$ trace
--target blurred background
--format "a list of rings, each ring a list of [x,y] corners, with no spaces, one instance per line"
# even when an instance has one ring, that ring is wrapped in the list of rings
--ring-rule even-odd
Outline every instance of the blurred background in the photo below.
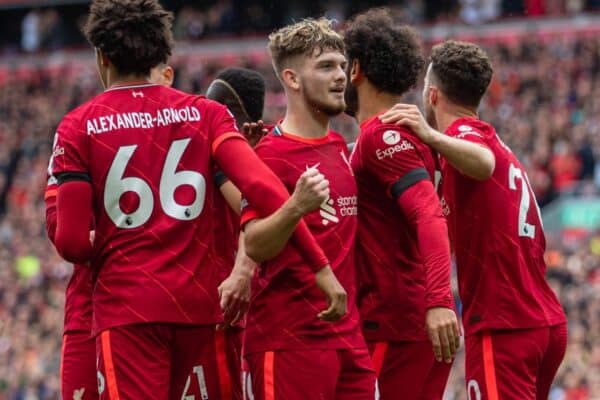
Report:
[[[434,0],[374,1],[239,0],[203,1],[172,0],[162,3],[175,13],[176,53],[171,62],[176,72],[176,88],[201,94],[218,70],[234,65],[257,69],[267,77],[268,87],[264,119],[270,123],[283,116],[285,99],[280,84],[273,75],[266,47],[266,36],[271,30],[303,17],[324,15],[335,19],[340,30],[351,15],[368,7],[386,5],[400,22],[415,24],[422,36],[425,52],[436,42],[452,37],[479,43],[489,52],[496,71],[480,117],[491,123],[524,164],[543,213],[548,242],[548,276],[567,313],[569,321],[569,342],[566,356],[549,398],[571,400],[600,399],[600,0]],[[93,53],[80,31],[90,2],[78,0],[0,0],[0,400],[58,399],[64,292],[72,267],[58,257],[45,236],[43,195],[46,179],[46,170],[55,128],[66,112],[102,91],[95,68]],[[463,380],[464,360],[462,354],[456,359],[445,399],[466,399]],[[338,117],[334,126],[351,141],[357,133],[357,126],[348,118]],[[416,88],[405,99],[419,104],[421,88]]]

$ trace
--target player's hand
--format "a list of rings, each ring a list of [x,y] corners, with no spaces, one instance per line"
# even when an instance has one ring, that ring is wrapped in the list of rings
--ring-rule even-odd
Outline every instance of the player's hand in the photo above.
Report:
[[[224,326],[231,326],[244,317],[249,305],[250,297],[251,275],[241,273],[234,271],[218,286],[218,291],[220,299],[220,305],[224,315]]]
[[[427,310],[426,317],[426,327],[428,334],[433,346],[433,350],[436,360],[440,362],[444,361],[447,363],[451,363],[460,345],[460,336],[458,322],[455,312],[451,309],[443,307],[435,307]]]
[[[319,319],[330,322],[334,322],[342,318],[346,314],[347,306],[347,293],[338,280],[329,265],[327,265],[316,273],[316,282],[318,287],[326,296],[328,303],[328,308],[322,311],[317,315]]]
[[[264,121],[260,120],[256,122],[245,122],[242,127],[242,133],[252,147],[254,147],[260,140],[264,136],[268,133],[268,129],[264,128]]]
[[[329,186],[329,181],[315,168],[310,168],[301,175],[296,184],[295,190],[291,197],[296,208],[300,211],[301,215],[305,215],[307,213],[319,208],[324,201],[326,201],[329,196],[330,191]]]
[[[410,104],[404,104],[400,103],[395,105],[379,117],[383,124],[393,124],[406,126],[412,130],[424,143],[429,144],[435,136],[437,132],[431,128],[420,111],[417,106]]]

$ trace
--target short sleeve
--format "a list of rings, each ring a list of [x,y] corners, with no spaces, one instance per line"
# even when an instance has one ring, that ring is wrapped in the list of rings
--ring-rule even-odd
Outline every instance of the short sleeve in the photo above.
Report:
[[[484,132],[470,125],[463,124],[455,128],[448,131],[449,135],[458,139],[464,140],[478,144],[489,148],[489,139]]]
[[[50,176],[58,178],[63,174],[68,173],[77,173],[88,174],[88,165],[89,165],[87,144],[88,140],[88,136],[78,124],[76,119],[68,114],[61,122],[58,127],[55,136],[53,148],[48,170]]]
[[[226,140],[232,138],[237,138],[245,140],[239,131],[232,113],[224,106],[218,103],[210,101],[206,109],[211,113],[210,116],[209,136],[212,144],[211,148],[213,155],[221,143]]]
[[[379,127],[365,133],[364,147],[361,152],[362,162],[368,169],[370,174],[383,186],[388,196],[396,198],[409,187],[422,180],[431,180],[424,161],[417,149],[416,140],[413,136],[404,131],[391,129],[384,127]]]

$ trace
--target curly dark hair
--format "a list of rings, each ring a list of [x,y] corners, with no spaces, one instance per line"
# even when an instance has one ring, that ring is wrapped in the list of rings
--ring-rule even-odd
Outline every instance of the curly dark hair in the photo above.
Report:
[[[103,52],[121,74],[148,74],[152,68],[161,63],[166,63],[171,53],[174,44],[171,29],[173,14],[164,10],[157,0],[93,0],[90,7],[90,12],[84,28],[84,34],[90,43]]]
[[[416,84],[424,65],[424,60],[415,30],[408,26],[395,23],[388,9],[384,8],[376,8],[357,15],[350,22],[344,33],[344,37],[349,61],[358,60],[360,67],[370,82],[379,89],[386,92],[401,95],[407,91]]]
[[[260,73],[249,69],[241,68],[229,68],[220,72],[215,79],[220,79],[226,82],[235,90],[248,114],[252,121],[259,121],[262,117],[264,104],[265,90],[265,79]]]
[[[433,47],[430,59],[434,82],[439,86],[441,91],[452,101],[459,104],[472,107],[478,106],[490,83],[493,73],[493,69],[486,53],[478,46],[471,43],[450,40]]]

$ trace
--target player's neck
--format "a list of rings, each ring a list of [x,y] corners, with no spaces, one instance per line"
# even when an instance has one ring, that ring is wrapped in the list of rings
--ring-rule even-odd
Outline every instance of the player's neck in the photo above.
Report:
[[[438,131],[443,132],[458,119],[467,117],[472,118],[478,118],[477,111],[463,106],[451,104],[444,107],[436,113],[436,117],[437,127]]]
[[[378,90],[371,85],[362,85],[364,86],[358,89],[358,102],[359,106],[356,115],[357,122],[360,124],[369,119],[375,116],[383,113],[401,101],[401,96]]]
[[[107,89],[117,86],[125,86],[134,84],[145,83],[149,82],[147,76],[143,74],[121,74],[117,73],[114,69],[110,69],[107,74]]]
[[[284,131],[305,138],[314,139],[323,137],[327,135],[329,128],[329,116],[317,110],[311,110],[307,107],[293,104],[290,101],[286,113],[281,125]]]

